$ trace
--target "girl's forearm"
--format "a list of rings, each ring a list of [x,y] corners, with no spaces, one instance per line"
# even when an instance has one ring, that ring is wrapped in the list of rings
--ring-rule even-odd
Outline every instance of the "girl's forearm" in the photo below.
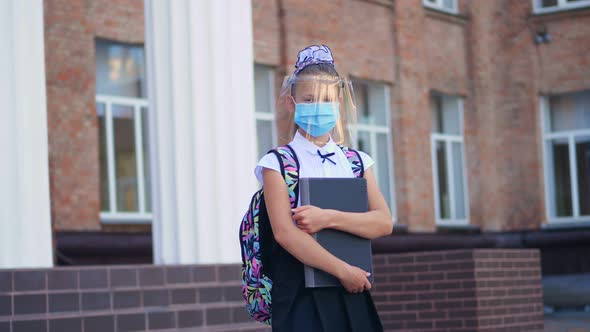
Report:
[[[328,216],[328,228],[331,228],[349,233],[368,239],[373,239],[391,234],[393,227],[393,222],[390,215],[383,211],[377,210],[361,213],[344,212],[336,210],[327,210]]]
[[[324,248],[310,235],[294,227],[287,232],[289,233],[282,236],[278,236],[275,234],[276,241],[286,250],[301,262],[306,265],[322,270],[340,279],[345,269],[346,263],[333,255]]]

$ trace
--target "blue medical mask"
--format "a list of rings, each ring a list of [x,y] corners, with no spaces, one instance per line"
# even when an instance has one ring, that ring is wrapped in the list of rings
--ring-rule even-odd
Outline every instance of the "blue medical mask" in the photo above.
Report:
[[[296,124],[312,136],[317,137],[324,135],[334,128],[339,118],[339,102],[319,102],[317,103],[295,103],[295,111],[294,120]]]

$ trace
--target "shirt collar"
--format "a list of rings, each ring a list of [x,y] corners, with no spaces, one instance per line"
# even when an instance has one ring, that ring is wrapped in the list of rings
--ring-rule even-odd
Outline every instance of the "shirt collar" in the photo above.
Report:
[[[331,136],[328,142],[322,147],[317,146],[306,138],[297,130],[291,144],[293,144],[302,149],[310,153],[319,157],[317,154],[318,149],[322,154],[330,153],[334,152],[336,147],[337,147]]]

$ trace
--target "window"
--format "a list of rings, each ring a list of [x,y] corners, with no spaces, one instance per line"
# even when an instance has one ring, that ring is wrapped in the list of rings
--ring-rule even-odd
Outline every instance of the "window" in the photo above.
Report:
[[[535,13],[543,13],[560,11],[573,9],[585,7],[590,7],[590,0],[533,0],[533,9]]]
[[[275,74],[272,67],[260,65],[255,65],[254,71],[255,87],[255,113],[257,136],[257,148],[259,158],[266,154],[269,150],[275,147],[277,143],[274,110],[275,101],[274,92],[274,80]]]
[[[148,104],[146,98],[145,61],[143,46],[123,44],[104,40],[96,40],[96,106],[99,129],[100,192],[101,204],[101,221],[106,222],[151,222],[151,192],[149,176],[150,171],[147,142],[147,118]]]
[[[545,97],[541,99],[545,173],[546,193],[546,205],[548,209],[548,222],[590,221],[590,91],[586,91],[556,96]]]
[[[457,14],[458,12],[457,4],[457,0],[423,0],[424,7],[425,6],[434,9],[454,14]]]
[[[437,224],[454,225],[468,224],[468,217],[467,188],[465,178],[465,168],[463,136],[463,120],[462,101],[459,97],[435,94],[430,98],[432,115],[431,144],[432,154],[436,217]]]
[[[358,80],[354,80],[353,84],[356,103],[358,124],[353,139],[353,144],[355,148],[369,154],[375,161],[373,168],[379,187],[390,207],[392,211],[392,216],[396,217],[395,208],[393,172],[393,162],[390,117],[390,103],[389,86],[382,84]]]

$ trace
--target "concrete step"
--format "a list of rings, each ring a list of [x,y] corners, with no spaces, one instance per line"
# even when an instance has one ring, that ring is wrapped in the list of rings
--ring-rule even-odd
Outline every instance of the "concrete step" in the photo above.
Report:
[[[565,311],[563,312],[558,312],[545,314],[544,318],[545,324],[545,332],[590,332],[590,312],[572,311]]]
[[[556,307],[579,307],[590,306],[590,274],[571,274],[569,275],[547,276],[542,278],[544,304],[547,306]]]

